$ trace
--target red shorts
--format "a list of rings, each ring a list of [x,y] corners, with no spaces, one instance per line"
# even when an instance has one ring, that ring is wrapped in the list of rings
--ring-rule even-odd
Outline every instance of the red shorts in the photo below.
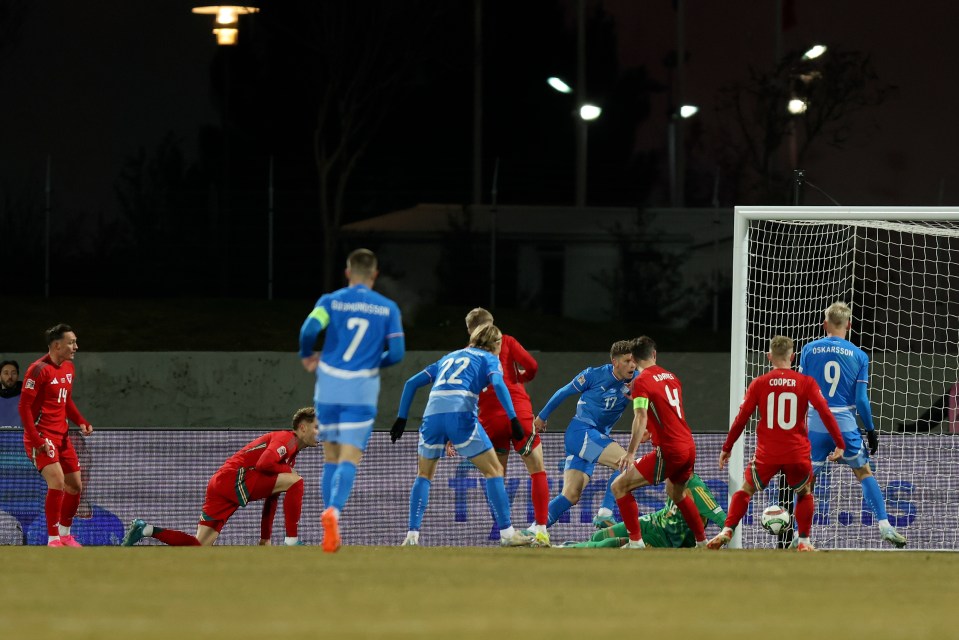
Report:
[[[634,462],[635,468],[647,481],[651,485],[659,484],[668,479],[675,484],[685,483],[692,476],[696,455],[695,445],[688,448],[666,451],[658,447],[645,455],[641,459]]]
[[[41,432],[41,437],[50,439],[54,446],[54,452],[43,453],[40,449],[34,449],[28,442],[24,442],[25,452],[39,472],[47,466],[59,462],[64,474],[74,473],[80,471],[79,459],[68,434],[47,436]]]
[[[808,482],[812,474],[812,467],[811,460],[807,458],[785,463],[771,463],[758,460],[754,458],[744,472],[744,479],[751,483],[756,490],[765,489],[772,477],[781,471],[785,474],[788,485],[794,489],[798,489]]]
[[[237,470],[230,469],[217,471],[208,483],[199,524],[212,528],[219,532],[236,510],[250,502],[264,499],[272,494],[278,476],[274,474],[267,474],[242,467]]]
[[[528,455],[535,447],[540,445],[540,436],[533,431],[533,416],[531,410],[525,411],[521,408],[517,408],[518,418],[524,430],[524,439],[517,441],[513,440],[510,421],[506,413],[496,414],[488,418],[484,416],[481,423],[491,441],[495,451],[499,453],[507,453],[511,446],[518,453],[522,455]]]

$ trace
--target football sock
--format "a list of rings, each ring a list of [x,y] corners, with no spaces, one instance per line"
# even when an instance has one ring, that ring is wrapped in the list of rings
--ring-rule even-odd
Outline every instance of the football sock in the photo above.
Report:
[[[642,539],[641,530],[639,520],[639,512],[638,505],[630,492],[615,501],[619,507],[622,518],[629,533],[630,540],[638,541]]]
[[[535,523],[541,525],[545,525],[549,517],[548,513],[549,505],[549,489],[546,471],[541,471],[531,475],[531,501],[533,506]]]
[[[283,507],[286,536],[292,538],[298,537],[298,524],[301,514],[304,491],[304,483],[301,477],[286,492],[283,502]]]
[[[324,508],[329,507],[331,503],[333,479],[339,464],[326,462],[323,466],[321,485],[321,489]]]
[[[409,531],[419,531],[421,527],[422,521],[429,501],[431,481],[421,476],[417,476],[414,482],[410,493],[409,520]]]
[[[261,527],[260,540],[270,540],[272,535],[272,529],[277,506],[279,499],[279,494],[272,494],[265,499],[261,518]]]
[[[480,480],[480,484],[485,496],[490,515],[493,521],[493,531],[498,531],[498,523],[492,502],[489,495],[489,489],[487,480],[485,478]]]
[[[197,538],[193,536],[180,531],[168,529],[161,529],[154,526],[152,537],[170,546],[201,546]]]
[[[677,505],[691,531],[693,532],[696,541],[700,542],[705,540],[705,534],[703,522],[698,510],[693,499],[690,495],[686,495]]]
[[[562,494],[558,494],[554,499],[549,502],[548,509],[548,517],[547,526],[551,526],[567,511],[572,507],[572,503]]]
[[[60,537],[61,536],[70,536],[71,534],[71,527],[67,526],[67,527],[60,525],[58,527]]]
[[[288,536],[284,538],[284,546],[296,546],[299,540],[297,536]]]
[[[863,495],[875,514],[877,519],[881,521],[888,519],[883,496],[877,480],[874,476],[870,475],[865,478],[861,481]]]
[[[740,523],[745,514],[749,504],[751,496],[744,491],[740,490],[735,492],[730,501],[729,509],[725,523],[725,527],[733,529]]]
[[[494,513],[496,523],[500,530],[507,529],[511,526],[511,518],[509,501],[506,493],[504,479],[501,475],[500,477],[487,478],[486,483],[489,503]]]
[[[59,523],[69,528],[72,524],[73,519],[77,511],[81,496],[80,493],[72,493],[64,491],[60,512]]]
[[[616,470],[611,475],[607,483],[605,492],[602,503],[602,508],[608,509],[612,515],[612,513],[616,505],[616,499],[612,492],[612,485],[615,480],[620,475],[620,471]]]
[[[808,538],[810,534],[814,511],[814,502],[813,495],[810,493],[805,495],[797,497],[794,513],[796,522],[797,533],[800,538]]]
[[[64,490],[48,489],[45,500],[44,506],[44,510],[46,518],[48,536],[60,537],[58,527]]]
[[[330,504],[338,512],[342,512],[348,500],[352,490],[356,474],[356,465],[348,461],[339,463],[333,479]]]

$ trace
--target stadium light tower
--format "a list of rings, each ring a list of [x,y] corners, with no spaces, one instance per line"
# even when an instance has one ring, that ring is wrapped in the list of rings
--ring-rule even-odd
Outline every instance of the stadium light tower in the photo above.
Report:
[[[196,14],[215,15],[213,32],[217,39],[218,45],[229,46],[237,43],[239,16],[251,14],[259,12],[259,8],[252,6],[220,5],[210,5],[193,7],[192,12]]]

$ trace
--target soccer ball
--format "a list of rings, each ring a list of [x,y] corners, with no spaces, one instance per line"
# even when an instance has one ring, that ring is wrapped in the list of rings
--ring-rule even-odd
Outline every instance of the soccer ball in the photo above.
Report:
[[[761,517],[761,526],[769,533],[777,536],[780,532],[789,527],[791,521],[791,517],[789,513],[779,505],[771,505],[764,510]]]

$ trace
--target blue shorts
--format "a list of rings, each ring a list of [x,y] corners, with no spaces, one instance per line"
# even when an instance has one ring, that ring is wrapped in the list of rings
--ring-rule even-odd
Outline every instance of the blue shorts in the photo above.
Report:
[[[863,443],[861,435],[858,431],[843,431],[842,434],[845,446],[843,455],[838,462],[847,465],[853,469],[859,469],[869,462],[868,452]],[[809,431],[809,436],[811,447],[811,455],[814,473],[818,473],[824,465],[827,457],[836,447],[831,436],[827,433]]]
[[[473,413],[439,413],[425,417],[420,428],[418,450],[420,456],[427,459],[436,459],[444,456],[446,442],[452,442],[458,454],[468,459],[470,459],[491,449],[493,444]]]
[[[592,426],[577,420],[573,419],[567,429],[564,437],[565,451],[567,455],[564,471],[572,469],[580,471],[591,477],[597,460],[605,449],[611,444],[615,442],[612,438]]]
[[[319,427],[319,440],[325,443],[350,445],[365,450],[373,430],[373,425],[376,414],[376,405],[353,405],[317,404],[316,410]]]

